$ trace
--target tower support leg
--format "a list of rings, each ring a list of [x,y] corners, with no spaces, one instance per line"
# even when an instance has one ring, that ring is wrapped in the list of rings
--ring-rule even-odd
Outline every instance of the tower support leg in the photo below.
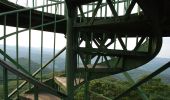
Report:
[[[74,94],[75,90],[74,85],[75,74],[77,66],[77,55],[76,51],[77,45],[77,38],[78,38],[76,34],[78,34],[74,31],[73,26],[75,20],[76,12],[76,8],[74,9],[68,9],[68,12],[72,12],[70,13],[71,15],[68,14],[67,17],[67,30],[66,37],[67,41],[66,48],[66,68],[67,84],[67,90],[68,100],[73,100],[74,98]]]

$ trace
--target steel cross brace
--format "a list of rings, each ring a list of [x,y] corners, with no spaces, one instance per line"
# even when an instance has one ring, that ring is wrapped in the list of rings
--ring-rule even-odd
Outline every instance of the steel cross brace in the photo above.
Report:
[[[152,73],[146,77],[135,84],[124,92],[115,98],[113,99],[116,100],[117,100],[124,96],[125,96],[129,93],[137,88],[143,84],[148,81],[152,78],[159,74],[165,70],[170,67],[170,62],[167,63],[163,66]]]

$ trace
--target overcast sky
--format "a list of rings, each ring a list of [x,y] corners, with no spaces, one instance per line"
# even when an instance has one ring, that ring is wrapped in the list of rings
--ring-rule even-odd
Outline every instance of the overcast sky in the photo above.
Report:
[[[160,53],[158,55],[158,57],[169,58],[170,58],[170,37],[166,38],[163,39],[163,43]]]

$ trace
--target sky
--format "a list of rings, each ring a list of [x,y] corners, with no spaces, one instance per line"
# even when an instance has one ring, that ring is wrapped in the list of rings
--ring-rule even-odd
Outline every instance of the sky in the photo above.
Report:
[[[43,47],[46,48],[53,48],[54,46],[54,33],[51,32],[47,32],[43,31]],[[37,48],[41,47],[41,31],[33,30],[31,30],[31,47]],[[22,32],[18,34],[18,38],[19,46],[26,47],[30,46],[29,45],[29,31],[24,31],[26,32]],[[60,49],[64,47],[66,42],[65,36],[62,34],[56,34],[56,45],[57,49]],[[9,45],[13,46],[16,45],[16,35],[12,35],[12,36],[6,38],[6,42],[7,40],[6,44]],[[7,32],[6,34],[9,34],[16,31],[16,28],[15,27],[11,27],[7,26],[6,28]],[[0,30],[3,31],[3,26],[0,26]],[[3,32],[1,32],[0,35],[0,37],[3,36]],[[3,40],[0,40],[0,44],[3,44]],[[21,30],[23,30],[23,28],[18,29]]]
[[[163,42],[162,47],[157,57],[168,58],[170,58],[170,37],[165,37],[167,38],[163,38]]]

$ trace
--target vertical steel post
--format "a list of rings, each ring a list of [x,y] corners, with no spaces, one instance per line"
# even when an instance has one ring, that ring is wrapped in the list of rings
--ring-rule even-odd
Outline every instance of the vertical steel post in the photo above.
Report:
[[[38,95],[39,89],[38,91],[38,86],[34,85],[34,100],[38,100]]]
[[[17,11],[16,20],[16,62],[19,63],[19,37],[18,33],[19,27],[18,28],[19,24],[19,13]],[[19,98],[19,77],[17,75],[17,98]],[[20,69],[18,67],[17,65],[17,69]]]
[[[57,5],[55,5],[55,13],[54,17],[55,15],[54,22],[55,20],[54,27],[54,39],[53,42],[54,40],[53,51],[53,57],[55,57],[56,43],[56,17],[57,9]],[[53,61],[53,80],[55,76],[55,58]]]
[[[39,67],[41,67],[40,78],[42,83],[43,79],[43,69],[42,71],[43,63],[43,42],[44,34],[43,36],[44,32],[43,29],[44,31],[44,7],[42,7],[42,14],[41,18],[42,16],[41,21],[42,21],[41,24],[41,64],[40,62],[41,66]],[[43,3],[43,5],[44,5],[44,4]]]
[[[8,73],[6,68],[4,68],[3,71],[3,84],[4,88],[3,86],[4,94],[4,100],[8,100]]]
[[[89,78],[89,74],[85,69],[85,81],[84,94],[84,98],[85,100],[89,100],[90,99],[89,96],[89,81],[88,76]],[[86,48],[92,48],[91,39],[92,41],[91,37],[93,36],[90,37],[86,36]],[[86,64],[91,64],[91,56],[87,54],[85,58],[85,64],[88,65]]]
[[[4,68],[3,71],[3,84],[4,96],[4,100],[7,100],[8,98],[8,72],[6,68]],[[4,17],[4,36],[6,36],[6,14]],[[6,54],[6,38],[4,38],[4,51]],[[4,55],[4,61],[6,61],[6,57]]]
[[[66,48],[66,68],[67,84],[67,90],[68,100],[73,100],[74,98],[74,84],[75,70],[77,67],[77,55],[75,49],[76,51],[77,43],[77,38],[78,38],[76,34],[78,33],[74,32],[74,30],[72,26],[73,26],[75,19],[76,13],[77,15],[76,8],[77,7],[69,7],[71,6],[67,3],[70,1],[67,2],[66,0],[67,5],[67,9],[68,13],[67,18],[67,30],[66,37],[67,41]]]
[[[32,12],[30,9],[29,14],[29,52],[28,56],[29,54],[28,61],[28,71],[31,75],[32,72],[31,71],[31,30],[32,22],[31,24],[32,16],[31,18]],[[31,89],[31,84],[29,82],[29,89]]]

